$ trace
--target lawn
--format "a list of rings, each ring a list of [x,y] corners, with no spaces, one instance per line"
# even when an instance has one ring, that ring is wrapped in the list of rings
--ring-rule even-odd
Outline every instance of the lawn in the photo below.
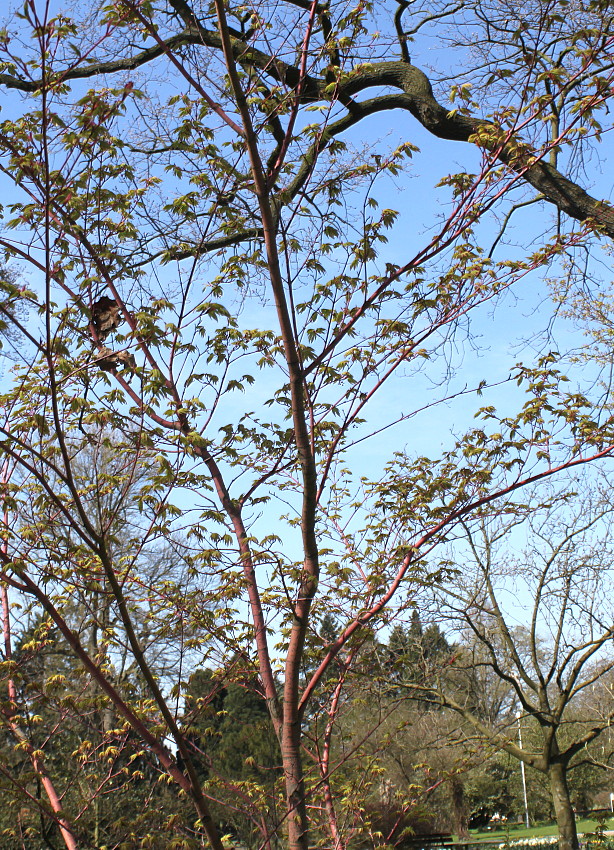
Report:
[[[527,829],[523,825],[515,824],[510,824],[504,827],[503,826],[487,831],[483,831],[471,830],[471,841],[479,842],[482,841],[497,841],[504,842],[509,835],[509,839],[515,839],[554,835],[558,834],[556,824],[541,825]],[[587,833],[594,832],[597,826],[597,822],[592,819],[578,819],[577,826],[578,833]],[[610,818],[605,824],[605,830],[614,830],[614,818]]]

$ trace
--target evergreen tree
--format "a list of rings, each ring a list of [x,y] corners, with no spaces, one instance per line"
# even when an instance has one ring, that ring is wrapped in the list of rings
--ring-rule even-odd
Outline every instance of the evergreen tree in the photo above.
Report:
[[[451,648],[443,633],[437,623],[431,622],[425,629],[418,612],[414,609],[409,627],[405,628],[401,625],[396,625],[391,632],[388,642],[386,673],[391,683],[400,683],[417,682],[424,684],[435,675],[450,656]]]
[[[282,775],[279,745],[272,726],[266,704],[253,680],[239,682],[225,681],[211,670],[203,669],[194,673],[190,679],[184,721],[188,737],[196,754],[199,772],[214,797],[220,801],[214,808],[214,815],[218,818],[223,831],[231,833],[247,847],[259,847],[264,836],[273,837],[278,826],[277,807],[277,786]]]

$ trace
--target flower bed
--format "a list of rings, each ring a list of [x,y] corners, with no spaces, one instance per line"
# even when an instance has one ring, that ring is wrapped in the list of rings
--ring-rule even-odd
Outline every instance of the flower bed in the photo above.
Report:
[[[499,844],[498,850],[506,850],[506,848],[514,848],[514,850],[532,850],[532,848],[552,848],[558,845],[558,836],[543,836],[513,840]]]
[[[549,850],[558,846],[558,836],[542,836],[540,837],[526,838],[500,843],[497,850],[539,850]],[[603,839],[598,838],[597,836],[588,834],[584,836],[579,836],[581,847],[591,850],[614,850],[614,836],[607,836]]]

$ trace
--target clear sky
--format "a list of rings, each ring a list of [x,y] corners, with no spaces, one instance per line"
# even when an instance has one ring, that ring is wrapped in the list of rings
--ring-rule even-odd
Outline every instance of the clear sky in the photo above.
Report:
[[[358,439],[401,416],[424,408],[429,401],[452,393],[457,398],[427,410],[369,440],[363,441],[348,455],[358,473],[377,479],[395,449],[437,457],[443,448],[450,447],[454,437],[474,425],[473,413],[482,405],[494,404],[511,414],[522,404],[522,396],[513,383],[504,383],[517,360],[532,360],[536,350],[558,349],[564,351],[578,344],[579,338],[570,324],[560,318],[550,327],[551,311],[542,270],[527,275],[511,292],[501,297],[497,304],[485,305],[472,314],[467,334],[461,330],[456,344],[449,347],[448,375],[441,366],[410,377],[401,369],[365,411],[369,422],[355,431]],[[440,140],[428,133],[406,112],[393,111],[371,118],[345,136],[350,145],[367,156],[407,141],[418,147],[406,176],[383,178],[375,193],[381,205],[400,211],[400,217],[389,233],[389,242],[380,254],[380,269],[388,261],[400,264],[410,259],[429,239],[448,209],[449,189],[434,188],[447,172],[479,171],[481,154],[474,145]],[[517,211],[495,252],[495,259],[522,256],[536,248],[543,229],[543,216],[552,221],[555,212],[546,205]],[[274,386],[260,375],[257,384],[231,399],[220,416],[213,420],[213,428],[241,415],[246,410],[261,411]],[[598,196],[612,197],[612,172],[600,167],[595,157],[578,179],[581,184]],[[242,318],[248,327],[272,325],[272,305],[254,297]],[[420,68],[437,63],[445,52],[445,43],[436,53],[429,39],[418,38],[412,47],[413,60]],[[4,96],[3,119],[18,113],[22,97],[14,91]],[[491,220],[482,233],[485,248],[494,242],[498,232],[496,222]],[[612,134],[606,133],[599,151],[603,163],[612,157]],[[156,270],[162,287],[176,275],[171,265]],[[0,191],[7,199],[16,200],[13,186],[2,176]],[[496,385],[479,396],[464,393],[483,382]],[[40,285],[36,275],[24,269],[24,276],[34,288]],[[74,93],[85,91],[87,84],[75,84]],[[581,370],[578,378],[585,380],[588,372]],[[19,232],[12,231],[11,238],[19,238]],[[449,73],[457,67],[450,61]],[[551,337],[542,336],[547,327]]]

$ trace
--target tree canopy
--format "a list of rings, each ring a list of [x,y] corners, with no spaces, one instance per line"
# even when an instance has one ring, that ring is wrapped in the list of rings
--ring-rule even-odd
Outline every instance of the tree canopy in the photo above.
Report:
[[[23,749],[46,799],[40,805],[69,850],[86,845],[81,809],[70,801],[68,771],[54,773],[51,746],[25,737],[19,718],[29,707],[16,689],[14,644],[20,628],[11,601],[29,611],[71,653],[92,720],[72,758],[94,746],[115,759],[118,740],[140,742],[130,759],[165,780],[184,803],[161,814],[177,846],[230,847],[218,806],[241,806],[264,846],[346,848],[347,808],[360,809],[360,784],[336,764],[335,725],[377,632],[410,619],[418,587],[443,581],[450,567],[431,553],[457,538],[467,523],[516,511],[526,486],[609,460],[614,448],[608,369],[612,303],[602,285],[614,224],[606,166],[610,144],[605,125],[614,86],[612,11],[606,0],[537,0],[515,7],[499,0],[357,3],[136,0],[69,4],[29,0],[7,13],[0,39],[2,226],[0,240],[9,274],[0,276],[0,310],[20,359],[3,381],[0,445],[2,453],[5,727]],[[193,735],[196,709],[208,717],[224,686],[222,711],[265,710],[273,736],[266,777],[219,752],[222,778]],[[515,321],[541,300],[546,335],[482,374],[476,337],[491,310],[505,310],[502,347],[518,345]],[[428,457],[416,446],[427,431],[436,434],[447,411],[469,401],[479,421],[457,424]],[[551,346],[553,318],[590,332],[601,347],[568,353]],[[199,671],[210,690],[194,697],[190,689]],[[82,806],[94,807],[105,792],[98,784]],[[509,387],[498,413],[494,384]]]

